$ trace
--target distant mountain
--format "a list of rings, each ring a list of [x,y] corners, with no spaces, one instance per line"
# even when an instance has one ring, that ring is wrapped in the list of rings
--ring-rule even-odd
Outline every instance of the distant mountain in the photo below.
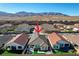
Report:
[[[5,16],[12,15],[14,14],[10,13],[0,11],[0,16]]]
[[[48,12],[36,13],[29,12],[21,11],[22,12],[17,12],[16,15],[27,16],[34,16],[39,15],[37,16],[41,15],[40,16],[46,15],[50,15],[63,16],[68,16],[68,15],[60,13],[54,12]]]
[[[62,13],[54,12],[43,12],[39,13],[27,12],[23,11],[14,13],[9,13],[0,11],[0,22],[7,21],[8,20],[9,21],[13,21],[17,20],[22,21],[38,21],[36,20],[40,21],[44,21],[57,20],[57,21],[62,20],[79,20],[79,16],[70,16]],[[50,15],[50,16],[49,17],[49,15]]]
[[[68,16],[68,15],[56,12],[47,12],[37,13],[27,12],[23,11],[19,12],[12,14],[14,13],[9,13],[0,11],[0,16],[39,16],[48,15],[61,16]]]

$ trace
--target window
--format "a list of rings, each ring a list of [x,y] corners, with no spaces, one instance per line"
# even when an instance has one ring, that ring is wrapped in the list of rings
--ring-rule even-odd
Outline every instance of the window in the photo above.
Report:
[[[66,47],[69,47],[69,44],[65,44]]]
[[[36,44],[34,48],[34,49],[39,50],[40,50],[40,45]]]
[[[78,47],[78,45],[76,44],[73,45],[76,47]]]
[[[54,48],[55,49],[59,49],[59,46],[55,45]]]
[[[40,46],[41,45],[37,44],[36,43],[35,48],[40,48]]]
[[[41,50],[45,50],[44,47],[41,47]]]
[[[11,46],[12,50],[16,50],[16,46]]]
[[[22,49],[22,47],[20,46],[17,47],[20,49]]]
[[[48,47],[45,47],[45,50],[48,50]]]
[[[61,47],[64,47],[64,44],[60,44]]]

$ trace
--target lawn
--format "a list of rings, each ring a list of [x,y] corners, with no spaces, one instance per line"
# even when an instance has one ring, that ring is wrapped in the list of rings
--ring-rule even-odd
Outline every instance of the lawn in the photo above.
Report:
[[[57,55],[55,54],[60,55],[64,55],[67,54],[65,55],[69,54],[67,55],[71,54],[69,55],[74,54],[76,54],[76,52],[68,52],[56,51],[56,53],[53,53],[52,51],[53,56],[54,54]],[[5,56],[16,56],[21,54],[12,53],[12,52],[5,51],[0,55]],[[36,55],[47,54],[47,52],[38,52],[34,51],[33,53],[32,51],[32,55]]]
[[[19,54],[9,52],[7,51],[3,51],[5,52],[0,55],[7,56],[15,56]]]
[[[76,54],[76,52],[68,52],[56,51],[57,52],[53,54]]]
[[[60,54],[58,55],[67,54],[76,54],[76,52],[73,52],[69,51],[71,52],[66,52],[55,50],[55,53],[53,51],[52,54],[57,54],[57,55]],[[47,54],[47,52],[37,52],[35,51],[31,53],[34,55],[37,54],[39,55],[40,54]]]
[[[45,55],[53,54],[53,52],[51,51],[43,52],[45,51],[39,51],[37,52],[36,51],[32,52],[33,55],[37,54],[38,55],[44,54]]]
[[[40,53],[35,51],[31,53],[34,54],[45,54],[45,52],[40,52]]]

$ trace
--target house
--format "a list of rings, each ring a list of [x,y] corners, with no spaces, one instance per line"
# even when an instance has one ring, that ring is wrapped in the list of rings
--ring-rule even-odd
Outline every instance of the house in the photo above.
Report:
[[[76,34],[63,34],[62,36],[68,41],[72,44],[79,54],[79,34],[78,33]]]
[[[70,42],[66,41],[62,36],[57,33],[54,32],[48,35],[48,39],[50,43],[52,48],[55,50],[67,51],[70,50],[70,46],[71,46]]]
[[[73,28],[72,31],[79,31],[79,28]]]
[[[15,35],[12,35],[0,34],[0,49],[3,49],[4,45],[12,39]]]
[[[50,45],[46,36],[44,35],[37,34],[36,32],[30,35],[31,38],[29,42],[28,41],[29,49],[31,52],[36,51],[50,51],[50,46],[48,45]]]
[[[65,24],[57,23],[52,24],[55,26],[53,27],[57,27],[55,28],[62,30],[65,28]]]
[[[37,51],[50,51],[51,49],[50,48],[50,44],[47,38],[47,35],[45,35],[41,34],[42,29],[41,26],[37,25],[39,24],[37,23],[32,34],[30,34],[30,39],[28,43],[28,50],[32,52]]]
[[[65,39],[66,40],[72,43],[72,44],[76,44],[79,45],[79,35],[74,33],[75,34],[64,34],[62,35]]]
[[[4,47],[9,50],[23,50],[29,39],[28,38],[29,36],[24,33],[20,33],[22,34],[18,34],[10,40],[10,41],[6,43]]]
[[[79,23],[77,23],[75,24],[73,25],[79,27]]]

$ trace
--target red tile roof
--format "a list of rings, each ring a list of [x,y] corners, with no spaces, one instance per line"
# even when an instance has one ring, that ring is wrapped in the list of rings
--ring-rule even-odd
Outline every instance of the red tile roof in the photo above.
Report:
[[[28,40],[28,35],[27,35],[24,33],[23,33],[19,36],[18,36],[14,42],[22,45],[26,44]]]
[[[54,45],[55,44],[60,40],[62,40],[62,38],[60,37],[61,36],[54,32],[50,34],[49,33],[48,39],[50,43],[50,44]]]
[[[24,34],[26,33],[22,33],[20,34],[19,34],[12,38],[7,44],[14,42],[21,45],[25,45],[28,41],[28,35]]]

